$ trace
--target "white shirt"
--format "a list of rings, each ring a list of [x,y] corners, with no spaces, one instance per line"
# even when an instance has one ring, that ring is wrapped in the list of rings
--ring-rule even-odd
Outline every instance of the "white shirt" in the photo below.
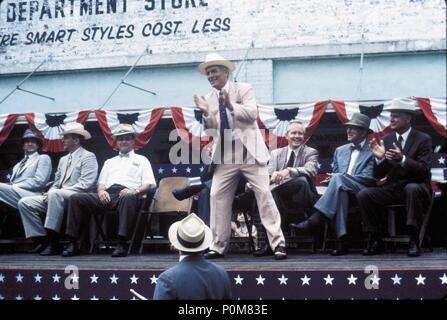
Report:
[[[351,175],[356,162],[360,152],[360,150],[356,149],[355,149],[351,151],[351,155],[349,164],[347,172],[347,174]],[[366,139],[364,139],[360,144],[360,145],[362,149],[366,141]],[[354,144],[350,144],[353,145],[354,147]]]
[[[292,149],[289,145],[288,148],[286,159],[286,166],[290,158],[291,153],[294,152],[295,154],[295,161],[294,161],[295,163],[298,155],[298,151],[304,146],[302,145],[301,144],[298,148],[294,149]],[[290,171],[288,172],[295,172],[295,174],[299,174],[299,170],[293,166],[292,167],[288,167],[286,168]]]
[[[106,160],[99,176],[98,184],[104,184],[106,189],[115,184],[119,184],[127,187],[128,188],[136,189],[140,187],[144,184],[150,184],[153,188],[156,184],[151,165],[149,161],[146,157],[136,154],[133,150],[129,152],[129,157],[116,156],[110,159]]]
[[[396,141],[399,141],[399,136],[402,136],[403,139],[401,143],[402,149],[403,150],[407,141],[409,135],[411,130],[411,126],[407,131],[402,134],[401,135],[396,132],[395,135],[396,133]]]

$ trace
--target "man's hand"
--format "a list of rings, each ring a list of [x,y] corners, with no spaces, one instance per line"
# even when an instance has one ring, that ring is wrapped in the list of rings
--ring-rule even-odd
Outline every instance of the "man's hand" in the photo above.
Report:
[[[246,193],[251,192],[253,191],[253,187],[248,181],[245,186],[245,191]]]
[[[209,111],[209,107],[208,104],[203,96],[201,97],[196,96],[198,95],[194,95],[193,98],[195,105],[202,111],[204,116],[208,116]]]
[[[278,184],[280,184],[284,182],[284,180],[289,178],[290,176],[289,170],[288,169],[284,169],[280,171],[276,171],[272,174],[271,181],[272,182]]]
[[[383,140],[380,140],[380,144],[379,142],[378,144],[376,139],[374,139],[370,141],[368,145],[370,149],[374,156],[375,157],[380,160],[381,160],[384,158],[385,154],[385,148]]]
[[[320,182],[321,185],[325,185],[329,184],[329,183],[331,179],[334,174],[332,173],[326,173],[326,178]]]
[[[394,148],[389,150],[385,152],[385,158],[388,160],[400,162],[401,161],[403,157],[403,153],[401,148],[394,143],[393,144]]]
[[[227,91],[221,90],[223,91],[223,95],[224,99],[225,107],[231,111],[235,110],[234,109],[230,102],[230,100],[229,93]]]
[[[126,188],[122,190],[121,190],[119,194],[119,197],[120,199],[127,194],[135,194],[136,196],[137,192],[136,189]]]
[[[48,193],[44,193],[43,196],[43,202],[46,203],[48,202]]]
[[[109,193],[107,191],[103,190],[99,191],[98,190],[98,195],[100,200],[102,204],[106,205],[106,204],[110,203],[111,199]]]

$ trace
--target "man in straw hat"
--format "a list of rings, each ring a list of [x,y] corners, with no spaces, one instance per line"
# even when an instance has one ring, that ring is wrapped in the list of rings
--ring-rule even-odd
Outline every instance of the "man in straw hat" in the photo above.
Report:
[[[213,241],[206,256],[210,259],[223,257],[228,247],[231,234],[231,205],[241,174],[253,186],[259,210],[261,221],[265,228],[271,247],[276,259],[286,259],[285,240],[281,228],[281,218],[269,187],[269,176],[267,164],[270,158],[269,153],[256,121],[257,113],[257,106],[254,92],[251,85],[244,83],[236,83],[229,81],[229,75],[235,68],[234,64],[217,54],[213,53],[206,56],[205,62],[198,66],[199,71],[206,76],[213,89],[210,93],[203,97],[194,96],[194,101],[197,107],[202,111],[206,127],[214,130],[216,134],[212,159],[215,166],[210,197],[211,210],[210,217],[210,224],[213,235]]]
[[[214,300],[231,299],[231,286],[230,279],[226,271],[220,266],[205,260],[201,253],[208,249],[212,241],[212,235],[210,229],[196,214],[192,213],[180,221],[173,223],[169,229],[168,234],[172,246],[179,250],[180,256],[180,262],[175,266],[163,272],[159,277],[157,281],[153,297],[154,300]]]
[[[128,124],[120,124],[112,134],[117,143],[119,154],[105,162],[99,177],[96,193],[78,193],[69,198],[67,209],[67,223],[66,234],[71,237],[72,241],[63,251],[62,256],[67,257],[79,254],[79,239],[84,226],[89,220],[90,215],[106,209],[117,210],[119,215],[119,222],[118,231],[119,241],[111,257],[123,257],[127,255],[127,240],[131,234],[139,197],[156,185],[150,162],[146,157],[135,153],[134,148],[136,133],[132,126]]]
[[[64,130],[61,134],[63,137],[64,149],[69,153],[60,159],[55,176],[55,180],[48,192],[40,196],[34,196],[22,198],[18,204],[19,209],[27,238],[35,238],[39,242],[34,252],[40,252],[41,255],[53,255],[60,254],[59,241],[59,235],[64,215],[64,211],[66,200],[72,195],[78,192],[85,192],[91,189],[94,185],[96,180],[98,167],[96,156],[82,147],[81,142],[85,139],[91,139],[90,133],[84,129],[82,124],[76,122],[67,124]],[[43,225],[39,215],[40,212],[46,212],[45,221]]]
[[[367,136],[370,131],[370,118],[364,114],[358,113],[354,113],[350,121],[345,123],[348,143],[337,148],[335,151],[332,165],[333,173],[329,175],[325,182],[329,182],[327,189],[314,206],[315,212],[306,220],[298,224],[291,224],[297,231],[302,232],[316,231],[326,220],[333,227],[338,240],[336,248],[330,253],[336,256],[348,253],[348,244],[346,240],[346,223],[348,211],[348,207],[349,193],[356,193],[368,186],[374,185],[376,181],[373,177],[374,161],[373,156],[368,147]]]
[[[363,229],[369,236],[368,246],[364,251],[364,255],[374,255],[384,252],[384,246],[380,239],[380,230],[379,225],[381,208],[386,205],[393,204],[406,203],[406,223],[410,239],[408,256],[414,257],[420,255],[420,249],[418,243],[419,233],[425,212],[431,196],[431,176],[432,140],[430,136],[411,127],[411,121],[416,112],[414,99],[393,99],[390,107],[383,109],[390,112],[390,127],[394,132],[379,142],[375,140],[371,141],[370,146],[377,163],[376,175],[379,180],[376,186],[362,190],[357,196],[362,214]]]
[[[8,205],[18,210],[18,202],[22,197],[39,195],[43,192],[50,177],[52,168],[50,156],[43,154],[39,154],[38,150],[42,143],[39,137],[31,130],[27,129],[24,133],[22,139],[22,148],[24,152],[24,158],[13,167],[12,173],[8,183],[0,183],[0,202]]]

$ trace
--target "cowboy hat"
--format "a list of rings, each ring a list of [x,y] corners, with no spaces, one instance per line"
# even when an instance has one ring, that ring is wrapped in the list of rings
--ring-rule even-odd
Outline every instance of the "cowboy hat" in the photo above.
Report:
[[[401,113],[405,113],[416,114],[418,111],[416,107],[416,103],[413,99],[405,98],[395,98],[391,100],[391,105],[384,108],[383,110],[385,111]]]
[[[75,122],[71,122],[73,123],[68,123],[65,127],[63,132],[59,135],[75,134],[79,135],[83,137],[87,140],[91,138],[91,136],[89,132],[85,130],[83,125],[81,123]]]
[[[133,127],[129,124],[123,123],[121,123],[114,131],[112,134],[113,137],[116,137],[126,135],[131,135],[136,136],[136,132]]]
[[[351,120],[347,121],[349,122],[344,123],[345,126],[352,126],[359,127],[366,130],[370,133],[371,133],[374,131],[370,129],[370,125],[371,119],[366,115],[359,113],[353,113]]]
[[[177,249],[183,252],[187,252],[191,253],[204,251],[211,245],[212,239],[212,234],[210,228],[194,213],[192,213],[183,219],[172,224],[169,229],[168,234],[171,244]]]
[[[206,69],[211,66],[222,66],[226,67],[229,71],[230,73],[234,71],[235,69],[235,64],[219,55],[220,54],[213,53],[206,55],[205,62],[199,64],[198,68],[200,72],[201,73],[205,75],[206,75]]]

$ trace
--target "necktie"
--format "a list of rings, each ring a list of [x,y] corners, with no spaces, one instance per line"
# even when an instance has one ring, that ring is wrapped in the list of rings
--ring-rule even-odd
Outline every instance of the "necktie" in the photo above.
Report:
[[[402,145],[403,141],[403,137],[400,135],[398,135],[397,145],[401,150],[403,149]]]
[[[356,145],[352,144],[351,147],[350,145],[351,151],[357,150],[361,150],[361,146],[360,144]]]
[[[294,166],[295,158],[295,153],[296,152],[292,151],[288,160],[286,167],[292,167]]]
[[[220,125],[220,129],[221,139],[223,139],[224,135],[224,130],[226,129],[230,129],[229,122],[227,115],[225,104],[225,100],[223,95],[223,91],[220,91],[219,94],[219,105]]]
[[[67,173],[71,165],[72,159],[72,155],[70,152],[69,156],[65,170],[63,178],[61,181],[62,184],[65,180],[67,176]]]
[[[22,159],[16,172],[11,176],[10,181],[11,182],[12,182],[21,170],[22,170],[26,163],[29,158],[29,157],[27,154],[24,159]]]

